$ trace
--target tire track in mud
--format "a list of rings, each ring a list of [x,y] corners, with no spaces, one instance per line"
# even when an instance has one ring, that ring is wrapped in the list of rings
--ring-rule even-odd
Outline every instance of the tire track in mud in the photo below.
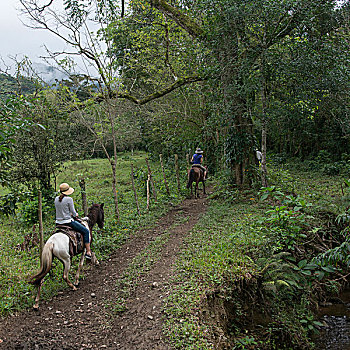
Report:
[[[162,317],[162,311],[163,299],[169,294],[171,287],[170,282],[173,272],[173,264],[181,247],[183,238],[188,234],[199,219],[200,215],[205,212],[208,199],[206,197],[197,199],[187,199],[160,219],[152,229],[141,230],[129,238],[127,242],[106,261],[86,272],[86,278],[81,282],[77,291],[65,290],[54,297],[49,301],[42,301],[39,311],[28,310],[4,320],[0,326],[0,349],[46,349],[50,350],[67,349],[109,349],[132,350],[136,349],[151,350],[170,349],[162,333],[163,322]],[[119,313],[114,312],[113,307],[118,297],[117,282],[137,255],[143,252],[153,240],[167,232],[167,238],[161,248],[160,254],[147,273],[141,275],[133,289],[126,303],[126,311]]]

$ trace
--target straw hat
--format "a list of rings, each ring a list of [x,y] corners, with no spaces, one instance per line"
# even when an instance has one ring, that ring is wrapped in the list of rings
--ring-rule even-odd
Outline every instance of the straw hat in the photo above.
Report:
[[[199,148],[198,147],[195,153],[200,154],[201,154],[204,152]]]
[[[70,187],[67,183],[63,183],[61,184],[60,184],[59,188],[61,193],[65,195],[69,195],[73,193],[74,192],[74,188]]]

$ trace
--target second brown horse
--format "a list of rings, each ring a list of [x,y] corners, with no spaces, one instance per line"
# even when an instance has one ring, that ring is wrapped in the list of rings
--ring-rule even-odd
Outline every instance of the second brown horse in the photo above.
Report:
[[[195,197],[199,197],[198,190],[198,186],[199,182],[202,182],[203,184],[203,194],[206,194],[205,189],[205,183],[204,172],[198,167],[193,166],[189,171],[188,174],[188,179],[187,188],[191,188],[191,195],[193,195],[193,190],[192,185],[194,181],[195,183]]]

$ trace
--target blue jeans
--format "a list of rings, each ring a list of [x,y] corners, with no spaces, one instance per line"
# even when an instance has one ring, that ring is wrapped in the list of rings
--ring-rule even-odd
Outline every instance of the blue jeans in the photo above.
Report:
[[[77,221],[73,220],[72,222],[67,224],[69,226],[76,231],[82,234],[83,236],[84,243],[89,243],[90,241],[90,234],[89,229],[88,229],[83,225]]]

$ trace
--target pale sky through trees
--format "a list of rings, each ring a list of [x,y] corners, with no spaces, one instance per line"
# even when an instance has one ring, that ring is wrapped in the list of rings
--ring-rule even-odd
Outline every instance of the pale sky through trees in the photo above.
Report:
[[[35,30],[25,27],[20,20],[20,13],[18,9],[21,6],[17,0],[0,0],[0,55],[6,63],[12,63],[8,56],[15,56],[22,57],[25,55],[29,57],[33,62],[40,62],[39,56],[44,55],[46,51],[43,47],[44,43],[50,50],[61,50],[65,47],[65,43],[58,38],[44,30]]]
[[[42,62],[40,56],[46,56],[46,52],[43,46],[44,44],[52,51],[64,51],[68,46],[61,40],[45,30],[35,30],[24,26],[20,19],[21,17],[23,22],[27,21],[20,13],[19,9],[21,6],[18,0],[0,0],[0,58],[8,64],[11,64],[12,60],[7,57],[11,56],[15,56],[19,59],[24,56],[28,56],[32,62]],[[0,68],[4,68],[3,64],[0,60]],[[339,0],[338,3],[341,4],[345,0]]]

